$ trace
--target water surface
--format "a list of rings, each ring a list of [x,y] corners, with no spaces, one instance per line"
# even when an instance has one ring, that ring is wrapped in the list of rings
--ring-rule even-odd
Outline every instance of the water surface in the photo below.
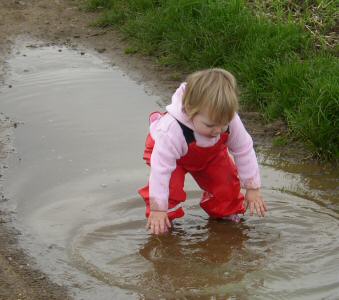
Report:
[[[186,218],[176,221],[172,234],[159,237],[149,235],[144,228],[144,204],[135,191],[147,181],[148,171],[142,160],[142,155],[149,111],[159,110],[160,98],[147,92],[147,87],[136,83],[117,67],[113,67],[95,55],[56,46],[29,47],[33,41],[22,40],[18,42],[8,63],[10,71],[5,85],[1,90],[1,110],[21,124],[14,131],[14,144],[16,152],[9,157],[9,167],[4,183],[6,196],[11,199],[6,204],[6,209],[15,213],[15,225],[23,234],[19,242],[35,259],[39,267],[55,281],[68,287],[75,299],[300,299],[337,299],[339,294],[338,172],[305,163],[289,165],[281,163],[263,150],[259,151],[263,181],[263,193],[270,210],[266,218],[248,217],[240,224],[210,220],[199,207],[200,192],[191,180],[186,183],[189,199],[185,204]]]

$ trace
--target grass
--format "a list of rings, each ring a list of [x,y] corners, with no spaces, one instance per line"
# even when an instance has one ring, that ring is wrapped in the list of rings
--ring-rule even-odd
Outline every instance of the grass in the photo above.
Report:
[[[287,122],[290,135],[302,140],[315,154],[324,159],[339,161],[339,120],[338,86],[339,70],[335,39],[333,39],[337,15],[334,1],[251,1],[231,0],[227,1],[209,0],[87,0],[87,9],[98,9],[102,10],[102,17],[97,21],[96,26],[114,26],[120,29],[131,44],[126,53],[138,52],[147,55],[155,56],[160,64],[174,66],[185,73],[199,69],[211,67],[222,67],[231,71],[237,77],[242,93],[241,102],[250,109],[261,111],[268,121],[280,118]]]
[[[285,0],[254,0],[249,2],[249,3],[255,13],[260,16],[265,16],[272,20],[289,21],[301,25],[315,37],[317,46],[326,46],[334,50],[338,51],[338,36],[335,31],[338,31],[338,4],[336,0],[326,0],[328,1],[317,0],[291,1]]]
[[[272,143],[274,147],[286,146],[288,143],[288,139],[286,137],[280,136],[278,137],[276,137],[274,138]]]

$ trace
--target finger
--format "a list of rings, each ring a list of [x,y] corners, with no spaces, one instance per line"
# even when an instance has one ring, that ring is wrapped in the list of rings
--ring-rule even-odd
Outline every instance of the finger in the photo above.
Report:
[[[268,209],[268,208],[264,200],[262,200],[264,208],[267,213]]]
[[[151,224],[149,223],[151,223],[150,218],[148,218],[147,223],[145,227],[147,228],[145,229],[149,229]]]
[[[253,216],[254,212],[254,203],[250,203],[250,215]]]
[[[261,197],[260,201],[261,199],[260,203],[261,211],[263,216],[265,216],[265,214],[267,211],[267,207],[265,202]]]
[[[246,210],[248,209],[249,203],[246,198],[243,203]]]
[[[164,220],[161,220],[159,225],[160,231],[161,234],[165,233],[166,229],[166,225]]]
[[[171,227],[171,225],[167,217],[164,221],[164,229],[163,233],[167,233],[168,232],[170,227]]]
[[[256,206],[256,211],[259,217],[263,217],[264,215],[264,211],[263,211],[260,203],[257,203]]]
[[[262,202],[259,202],[257,205],[257,206],[259,210],[260,214],[257,214],[261,217],[264,217],[265,216],[265,212],[264,207]]]
[[[169,229],[170,227],[171,229],[172,225],[168,217],[166,219],[166,224]]]
[[[248,202],[246,199],[243,201],[243,205],[245,209],[244,215],[246,211],[247,211],[248,207]]]
[[[152,221],[151,226],[151,233],[154,234],[155,234],[155,225]]]
[[[261,217],[261,212],[260,208],[259,203],[255,203],[254,206],[255,210],[257,214],[257,215]]]
[[[262,201],[261,204],[261,211],[263,216],[265,216],[266,212],[267,212],[267,208],[266,207],[265,202]]]
[[[158,229],[160,229],[159,226],[160,228],[159,223],[156,223],[155,226],[155,234],[158,235],[160,230]]]

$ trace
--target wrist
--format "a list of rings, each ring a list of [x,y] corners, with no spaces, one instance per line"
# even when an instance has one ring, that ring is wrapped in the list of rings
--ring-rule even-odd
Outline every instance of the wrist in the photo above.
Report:
[[[156,211],[167,212],[168,206],[167,202],[162,200],[151,197],[150,200],[149,205],[150,203],[150,210],[152,211]]]

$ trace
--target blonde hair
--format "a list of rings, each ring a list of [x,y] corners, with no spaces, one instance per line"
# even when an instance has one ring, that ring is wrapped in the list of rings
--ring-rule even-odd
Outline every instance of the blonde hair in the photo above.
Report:
[[[235,113],[238,109],[238,93],[236,80],[231,73],[223,69],[217,68],[209,69],[198,71],[189,75],[186,80],[187,82],[183,99],[183,109],[190,119],[206,108],[209,117],[214,124],[223,125],[228,124],[232,119]]]

